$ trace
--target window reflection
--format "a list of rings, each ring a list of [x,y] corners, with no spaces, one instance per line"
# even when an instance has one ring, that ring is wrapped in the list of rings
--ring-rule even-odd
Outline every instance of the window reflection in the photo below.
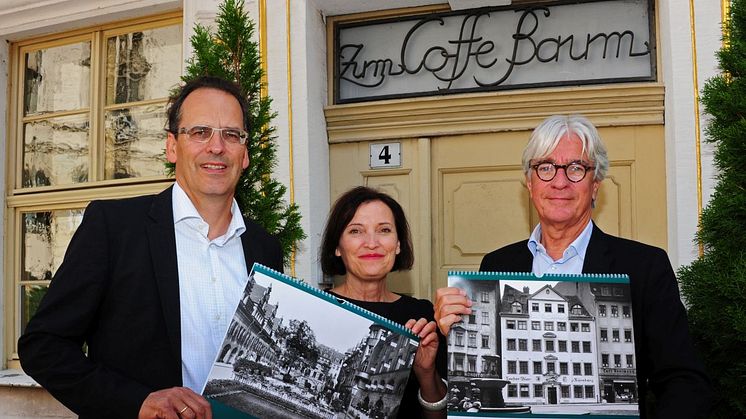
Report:
[[[73,184],[88,181],[89,125],[86,115],[74,115],[30,122],[24,125],[24,139],[22,181],[22,187],[28,187]]]
[[[25,327],[30,319],[37,310],[40,303],[47,290],[47,286],[43,285],[25,285],[21,287],[21,333],[25,332]]]
[[[90,86],[91,43],[87,41],[73,44],[41,49],[25,54],[24,110],[24,114],[28,116],[54,112],[83,109],[89,107]]]
[[[22,214],[23,223],[22,228],[22,246],[23,252],[22,281],[42,280],[47,281],[51,280],[53,274],[61,263],[68,245],[83,216],[83,209],[30,212]]]
[[[164,166],[165,158],[164,153],[166,134],[163,128],[165,119],[165,110],[164,105],[149,105],[122,109],[106,112],[105,121],[105,133],[106,137],[105,152],[105,179],[119,179],[123,178],[164,175],[165,171]]]
[[[161,28],[152,29],[119,35],[107,39],[107,105],[135,102],[165,97],[168,92],[179,80],[181,69],[181,30],[179,26],[170,26]]]
[[[28,321],[36,311],[41,300],[54,273],[62,262],[66,249],[75,231],[82,220],[84,209],[70,209],[64,210],[29,212],[22,214],[22,259],[20,291],[21,307],[21,328],[24,329]]]

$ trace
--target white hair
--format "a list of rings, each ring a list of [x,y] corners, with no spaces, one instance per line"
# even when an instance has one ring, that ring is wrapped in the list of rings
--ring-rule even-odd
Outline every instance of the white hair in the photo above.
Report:
[[[529,141],[524,150],[522,160],[524,173],[527,177],[531,169],[531,162],[550,155],[558,145],[560,140],[566,135],[574,134],[579,138],[582,144],[582,150],[588,157],[591,162],[595,165],[594,180],[601,181],[606,177],[609,163],[606,148],[601,139],[595,126],[586,118],[580,115],[553,115],[541,122],[534,130]]]

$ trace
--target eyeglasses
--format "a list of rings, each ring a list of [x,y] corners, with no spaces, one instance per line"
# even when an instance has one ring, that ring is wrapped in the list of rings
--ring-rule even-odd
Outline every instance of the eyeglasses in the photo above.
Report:
[[[550,162],[542,162],[531,166],[536,172],[540,180],[548,182],[554,179],[559,169],[563,169],[568,180],[574,183],[582,181],[589,170],[594,170],[596,167],[585,165],[579,162],[574,162],[564,165],[560,165]]]
[[[178,130],[178,134],[186,134],[190,140],[199,143],[206,143],[210,141],[215,131],[219,131],[223,140],[227,143],[232,144],[246,144],[248,137],[248,133],[244,130],[233,128],[217,128],[209,126],[198,125],[189,128],[183,127]]]

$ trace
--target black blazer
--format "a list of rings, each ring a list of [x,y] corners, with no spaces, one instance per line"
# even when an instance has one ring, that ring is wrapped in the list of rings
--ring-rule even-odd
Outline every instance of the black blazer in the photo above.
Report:
[[[172,187],[159,194],[120,200],[96,201],[90,203],[42,302],[18,342],[18,352],[23,369],[56,398],[83,418],[136,418],[146,395],[156,390],[182,385],[179,285],[172,203]],[[258,262],[277,270],[282,270],[282,252],[278,241],[255,223],[245,219],[247,229],[241,237],[247,268]],[[80,349],[87,344],[88,357]]]
[[[594,224],[583,267],[583,273],[608,273],[629,274],[630,281],[637,364],[637,375],[641,417],[668,418],[705,418],[710,409],[711,395],[710,385],[701,362],[695,353],[689,334],[685,308],[681,302],[676,278],[666,253],[661,249],[630,240],[607,235]],[[480,266],[480,271],[505,271],[528,272],[532,270],[533,257],[528,248],[527,240],[509,245],[485,255]],[[651,410],[647,412],[647,390],[652,390],[655,400]]]

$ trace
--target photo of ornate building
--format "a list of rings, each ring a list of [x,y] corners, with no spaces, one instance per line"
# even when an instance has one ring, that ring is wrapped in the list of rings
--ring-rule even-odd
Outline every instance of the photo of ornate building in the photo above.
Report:
[[[449,278],[449,285],[464,289],[472,302],[472,313],[453,326],[449,336],[449,386],[450,394],[449,413],[477,411],[484,412],[519,411],[541,414],[622,414],[637,415],[635,370],[631,364],[611,369],[607,362],[633,362],[634,349],[628,278],[596,279],[603,282],[589,282],[588,278],[551,275],[540,278],[527,274],[491,272],[453,272]],[[477,330],[484,336],[497,336],[497,343],[492,347],[477,347],[476,341],[468,339],[469,333]],[[461,360],[481,361],[480,368],[492,368],[491,360],[497,360],[494,370],[480,371]]]
[[[530,404],[598,403],[597,356],[597,345],[595,320],[577,297],[561,295],[552,285],[545,285],[533,293],[526,286],[520,292],[506,283],[503,289],[500,314],[503,333],[502,360],[505,373],[503,377],[511,382],[507,387],[506,402]]]
[[[273,272],[269,273],[259,270],[251,276],[226,334],[221,352],[214,364],[203,394],[209,399],[257,417],[262,417],[282,411],[282,417],[295,418],[395,417],[408,380],[418,344],[415,338],[392,324],[384,324],[371,320],[358,308],[352,309],[344,308],[318,292],[308,292],[294,279]]]

